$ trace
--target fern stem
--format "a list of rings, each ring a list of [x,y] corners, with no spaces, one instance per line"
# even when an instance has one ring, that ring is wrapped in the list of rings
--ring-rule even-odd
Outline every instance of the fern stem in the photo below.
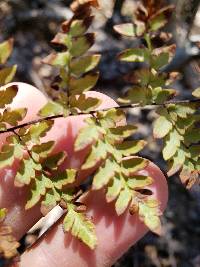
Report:
[[[200,103],[200,99],[193,99],[191,100],[175,100],[167,101],[162,104],[159,104],[153,103],[149,105],[143,106],[143,105],[139,103],[135,104],[129,104],[113,107],[113,108],[118,109],[136,108],[147,109],[152,108],[161,107],[172,104],[183,104]],[[8,128],[5,130],[0,131],[0,134],[2,134],[15,131],[16,130],[35,124],[45,121],[61,118],[65,117],[64,114],[60,114],[58,115],[54,115],[42,118],[35,120],[30,121],[13,127]],[[76,116],[81,115],[92,115],[99,111],[103,112],[106,111],[110,110],[111,108],[107,108],[99,110],[94,110],[87,113],[85,112],[78,112]],[[74,114],[69,114],[69,116],[74,116]]]

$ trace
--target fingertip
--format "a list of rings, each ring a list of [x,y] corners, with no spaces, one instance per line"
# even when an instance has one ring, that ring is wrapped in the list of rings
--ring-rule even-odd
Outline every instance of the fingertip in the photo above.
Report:
[[[155,163],[151,162],[149,162],[149,163],[145,169],[139,172],[142,174],[147,175],[153,178],[154,181],[152,185],[149,187],[152,191],[154,196],[159,200],[161,205],[160,207],[162,211],[164,211],[167,205],[168,199],[168,187],[167,180],[164,174],[161,170]]]
[[[47,263],[51,263],[52,267],[56,266],[71,267],[81,266],[82,267],[109,267],[120,257],[125,253],[130,246],[134,245],[137,241],[143,237],[148,230],[146,226],[140,220],[137,214],[131,216],[128,210],[121,216],[118,217],[114,209],[114,203],[106,203],[104,190],[90,192],[86,198],[86,204],[88,207],[87,216],[92,219],[96,226],[96,232],[98,239],[98,244],[95,250],[93,252],[78,240],[74,238],[68,233],[64,233],[62,227],[62,222],[59,222],[41,241],[37,246],[22,256],[22,267],[29,265],[31,267],[31,259],[39,257],[45,264],[41,262],[37,262],[37,267],[45,267]],[[159,168],[154,164],[150,163],[148,167],[143,172],[143,174],[151,175],[155,182],[152,188],[155,196],[157,196],[161,203],[162,209],[166,206],[167,198],[167,185],[165,177]]]
[[[37,113],[40,109],[43,106],[47,103],[47,99],[45,95],[39,90],[35,87],[26,83],[18,82],[14,82],[12,83],[6,84],[4,88],[11,87],[9,86],[16,85],[18,88],[18,92],[16,96],[14,98],[10,106],[12,109],[21,108],[27,108],[27,114],[24,120],[24,122],[34,118],[35,119],[37,115]]]

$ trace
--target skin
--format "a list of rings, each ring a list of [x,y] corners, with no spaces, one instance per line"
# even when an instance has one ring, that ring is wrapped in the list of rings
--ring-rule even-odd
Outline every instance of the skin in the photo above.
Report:
[[[84,201],[88,207],[87,213],[92,219],[96,226],[96,232],[98,239],[98,244],[96,249],[92,251],[79,241],[67,233],[63,233],[62,224],[62,220],[59,220],[40,240],[37,244],[23,254],[21,258],[20,267],[48,267],[75,267],[79,266],[84,267],[109,267],[132,245],[142,238],[148,230],[139,219],[137,215],[130,216],[128,211],[118,217],[114,210],[113,203],[106,204],[102,189],[99,191],[91,192],[85,197]],[[0,207],[4,207],[8,209],[8,215],[5,222],[13,228],[14,233],[18,241],[42,216],[39,205],[27,211],[24,208],[27,196],[27,188],[16,188],[13,181],[18,165],[16,161],[12,167],[8,167],[0,171]],[[53,140],[56,142],[56,146],[55,151],[65,150],[68,154],[68,158],[65,166],[79,169],[87,154],[87,150],[77,154],[73,150],[73,146],[76,135],[84,123],[85,116],[74,116],[69,118],[56,119],[54,126],[44,139],[44,141]],[[24,122],[37,118],[37,112],[47,101],[46,97],[37,89],[29,85],[21,83],[16,83],[19,89],[18,94],[15,98],[11,106],[13,108],[24,107],[28,107],[28,112]],[[168,192],[166,180],[163,174],[157,166],[151,163],[139,173],[149,175],[154,178],[155,182],[151,187],[154,195],[160,200],[162,212],[165,209],[168,196]],[[118,106],[111,98],[100,93],[90,91],[87,95],[100,98],[103,101],[99,109]],[[79,172],[79,179],[84,179],[90,173],[85,173]],[[0,137],[0,146],[5,142],[5,135]]]

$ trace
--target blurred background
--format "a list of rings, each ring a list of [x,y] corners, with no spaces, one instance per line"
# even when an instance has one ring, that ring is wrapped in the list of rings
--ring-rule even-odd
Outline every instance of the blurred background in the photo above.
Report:
[[[55,71],[50,66],[42,64],[41,60],[52,51],[50,41],[58,30],[60,22],[72,16],[69,6],[72,1],[64,0],[0,0],[0,41],[12,37],[15,41],[14,53],[8,64],[18,64],[18,70],[15,80],[32,84],[44,92],[47,91]],[[163,220],[164,235],[159,237],[149,232],[144,238],[133,247],[116,263],[113,267],[200,267],[200,190],[198,185],[188,192],[181,184],[177,176],[169,178],[170,199]],[[117,61],[116,56],[123,49],[136,45],[136,41],[122,38],[113,31],[113,25],[131,20],[136,1],[132,0],[99,0],[101,8],[96,14],[96,18],[92,30],[96,32],[96,43],[91,50],[103,54],[99,68],[100,72],[100,79],[95,89],[109,95],[115,99],[122,95],[128,86],[123,78],[126,73],[137,68],[137,64],[123,64]],[[189,98],[193,89],[200,87],[200,0],[174,0],[166,2],[175,4],[176,9],[166,29],[173,34],[173,41],[177,46],[176,55],[173,61],[167,66],[167,70],[180,72],[180,78],[172,85],[180,94],[180,98]],[[128,120],[139,125],[139,136],[147,140],[149,144],[142,154],[159,165],[161,169],[165,170],[166,166],[160,153],[161,143],[155,142],[152,137],[152,122],[155,116],[155,111],[151,110],[129,109],[128,114]],[[22,240],[22,244],[31,243],[34,239],[34,235],[29,235]]]

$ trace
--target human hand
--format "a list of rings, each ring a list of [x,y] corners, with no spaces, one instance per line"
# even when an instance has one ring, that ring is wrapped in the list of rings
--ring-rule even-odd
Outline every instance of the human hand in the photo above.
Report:
[[[62,222],[58,221],[47,234],[42,237],[39,242],[21,256],[20,267],[66,267],[109,267],[132,245],[138,241],[148,230],[136,215],[130,216],[128,212],[118,217],[115,212],[112,204],[107,204],[101,191],[96,191],[88,194],[84,201],[87,203],[88,210],[87,211],[88,216],[93,218],[93,222],[95,223],[98,242],[97,248],[93,251],[88,248],[78,240],[74,238],[69,234],[63,232],[62,226]],[[27,188],[14,188],[13,178],[17,169],[17,161],[12,168],[6,168],[0,171],[0,207],[4,207],[8,209],[8,214],[5,222],[12,227],[14,234],[18,240],[42,217],[39,205],[27,211],[24,208],[27,197]],[[73,144],[78,131],[84,124],[84,116],[80,116],[56,119],[55,124],[51,131],[46,135],[45,140],[54,140],[56,143],[56,151],[65,150],[68,154],[68,160],[67,165],[74,168],[80,167],[88,151],[76,153],[73,150]],[[28,113],[26,117],[26,122],[35,119],[38,111],[45,104],[47,100],[43,94],[33,87],[22,83],[18,83],[19,91],[12,104],[12,108],[23,107],[28,107]],[[167,185],[164,175],[156,165],[151,163],[142,172],[154,178],[155,182],[152,188],[154,194],[161,203],[161,209],[164,210],[167,200]],[[100,108],[114,107],[117,104],[110,98],[97,92],[90,92],[89,94],[101,98],[103,102]],[[79,176],[80,179],[84,179],[88,174],[83,172]],[[5,136],[0,136],[0,145],[4,142]]]

